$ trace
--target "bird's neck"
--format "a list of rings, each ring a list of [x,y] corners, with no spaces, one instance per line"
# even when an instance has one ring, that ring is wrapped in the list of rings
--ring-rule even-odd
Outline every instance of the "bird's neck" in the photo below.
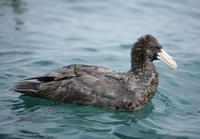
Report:
[[[156,68],[151,60],[146,60],[145,62],[138,66],[139,65],[135,65],[135,67],[133,64],[130,74],[132,76],[134,76],[139,80],[137,81],[144,80],[144,82],[148,82],[147,85],[150,85],[152,81],[154,81],[158,82],[158,74],[156,70]]]
[[[138,93],[137,94],[134,99],[136,99],[139,101],[134,103],[137,104],[139,102],[144,102],[137,108],[142,108],[152,99],[155,94],[157,90],[158,82],[158,74],[154,65],[151,61],[147,62],[146,60],[146,62],[139,66],[135,66],[129,71],[129,75],[130,79],[134,79],[134,83],[136,83],[132,86],[133,90],[129,90],[135,93],[135,87],[140,90],[143,90]]]
[[[147,59],[144,58],[140,59],[132,60],[131,65],[131,71],[135,73],[142,72],[147,70],[151,70],[155,71],[155,67],[150,59]]]

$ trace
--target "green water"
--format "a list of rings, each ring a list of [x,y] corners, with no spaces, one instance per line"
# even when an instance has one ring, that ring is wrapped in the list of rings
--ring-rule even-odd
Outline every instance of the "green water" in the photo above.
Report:
[[[46,1],[38,0],[0,0],[0,139],[9,138],[58,138],[81,139],[127,139],[131,138],[144,139],[154,139],[183,138],[187,139],[200,138],[200,29],[200,1],[196,0],[185,0],[179,1],[167,0],[163,1],[157,0],[129,0],[125,1],[119,0],[50,0]],[[172,71],[165,65],[161,62],[157,61],[155,64],[159,73],[159,87],[156,95],[148,106],[141,110],[134,112],[121,112],[113,110],[102,109],[86,106],[82,106],[67,104],[56,104],[52,101],[22,96],[17,93],[6,91],[15,82],[26,77],[37,76],[69,64],[76,63],[93,64],[105,66],[112,68],[118,71],[127,71],[130,67],[130,52],[131,46],[136,39],[145,33],[150,33],[156,36],[166,51],[173,56],[178,65],[177,71]]]

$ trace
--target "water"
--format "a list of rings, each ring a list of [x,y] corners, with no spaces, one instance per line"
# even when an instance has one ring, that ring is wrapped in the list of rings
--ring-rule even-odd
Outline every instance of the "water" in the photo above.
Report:
[[[146,138],[150,139],[161,138],[200,138],[200,47],[200,9],[199,11],[200,3],[198,0],[185,0],[179,1],[167,0],[163,1],[157,0],[129,0],[125,1],[115,0],[55,0],[42,1],[40,0],[0,0],[0,92],[0,138],[47,138],[94,139],[107,138],[111,139]],[[7,91],[8,87],[18,80],[28,77],[41,75],[52,70],[69,64],[76,63],[93,64],[107,66],[119,71],[127,71],[130,67],[130,51],[132,43],[139,37],[145,33],[150,33],[156,36],[167,52],[173,56],[178,65],[177,71],[171,71],[167,66],[160,62],[155,62],[157,68],[159,72],[159,87],[156,95],[149,105],[143,109],[135,112],[121,112],[113,110],[102,109],[86,106],[80,106],[68,104],[56,104],[52,101],[20,96],[20,94]]]

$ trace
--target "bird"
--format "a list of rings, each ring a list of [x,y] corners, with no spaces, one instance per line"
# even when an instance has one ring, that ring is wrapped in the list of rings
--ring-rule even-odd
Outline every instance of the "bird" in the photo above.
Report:
[[[154,60],[161,60],[173,70],[177,68],[177,64],[169,54],[163,49],[161,45],[158,41],[154,36],[150,34],[146,34],[138,38],[131,48],[131,66],[129,70],[125,72],[118,72],[109,68],[101,66],[81,64],[72,64],[53,71],[41,76],[23,79],[17,82],[12,86],[10,90],[12,91],[21,93],[21,94],[44,99],[54,100],[55,102],[66,103],[70,103],[80,105],[88,105],[101,108],[110,109],[114,109],[124,111],[133,111],[141,109],[145,107],[151,100],[157,92],[158,82],[158,73],[154,64],[153,63]]]

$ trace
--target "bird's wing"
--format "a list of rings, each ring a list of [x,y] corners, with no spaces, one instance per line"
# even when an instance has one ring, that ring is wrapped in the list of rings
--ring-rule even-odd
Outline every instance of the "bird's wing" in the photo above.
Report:
[[[118,99],[122,92],[124,92],[124,86],[123,82],[125,82],[125,77],[122,75],[117,74],[119,73],[104,73],[102,74],[85,74],[74,76],[70,78],[65,78],[58,80],[53,80],[55,81],[41,83],[38,87],[37,92],[37,97],[52,99],[58,101],[63,102],[67,102],[79,104],[85,104],[96,105],[101,107],[105,107],[113,105],[113,107],[114,107],[116,99]],[[106,106],[101,106],[104,105]]]
[[[19,82],[14,86],[12,90],[36,97],[50,99],[55,100],[61,102],[67,102],[79,104],[85,104],[94,105],[102,107],[116,107],[118,99],[121,98],[122,92],[127,92],[123,89],[125,89],[125,83],[128,77],[126,74],[114,72],[108,68],[95,66],[81,65],[72,65],[65,67],[50,73],[43,76],[26,79]]]

